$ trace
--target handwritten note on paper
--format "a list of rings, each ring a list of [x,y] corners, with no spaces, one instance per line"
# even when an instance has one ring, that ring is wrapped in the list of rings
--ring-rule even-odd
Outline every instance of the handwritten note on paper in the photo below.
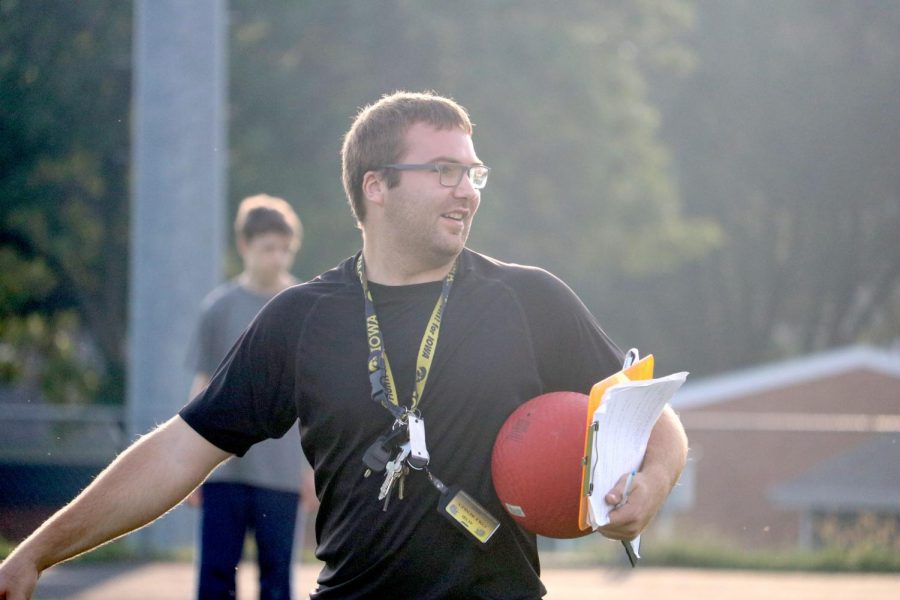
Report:
[[[595,425],[594,446],[591,450],[591,481],[593,489],[589,503],[589,520],[594,529],[609,523],[609,514],[612,508],[604,499],[607,492],[613,488],[620,477],[640,468],[651,431],[663,409],[687,378],[688,372],[680,372],[662,378],[631,381],[615,385],[607,390],[593,417]]]

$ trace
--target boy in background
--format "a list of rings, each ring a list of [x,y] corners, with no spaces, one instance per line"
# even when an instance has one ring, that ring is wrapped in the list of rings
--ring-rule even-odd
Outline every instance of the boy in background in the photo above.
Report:
[[[215,470],[189,501],[202,507],[198,598],[203,599],[236,598],[236,570],[242,555],[246,532],[253,530],[256,542],[261,600],[289,599],[291,595],[291,565],[302,478],[307,470],[300,446],[299,430],[295,427],[280,439],[272,439],[256,445],[243,457],[230,459]],[[262,307],[277,293],[299,282],[288,272],[302,241],[302,224],[290,205],[282,199],[258,194],[241,201],[234,225],[238,252],[243,262],[243,271],[235,278],[214,289],[206,298],[189,357],[190,366],[196,372],[191,391],[191,399],[205,388],[218,365]]]

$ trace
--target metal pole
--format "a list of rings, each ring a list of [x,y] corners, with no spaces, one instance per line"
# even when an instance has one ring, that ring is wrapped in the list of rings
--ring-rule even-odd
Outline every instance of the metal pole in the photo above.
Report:
[[[224,0],[137,0],[134,5],[133,88],[131,277],[130,285],[127,420],[130,440],[171,418],[186,401],[192,376],[186,365],[186,351],[203,296],[220,281],[224,239],[227,142],[225,123],[226,89],[226,6]],[[156,552],[192,542],[196,518],[192,509],[180,508],[132,537],[144,552]]]

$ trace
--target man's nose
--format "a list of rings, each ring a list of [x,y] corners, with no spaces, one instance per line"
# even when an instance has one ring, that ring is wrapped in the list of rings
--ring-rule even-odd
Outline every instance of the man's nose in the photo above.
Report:
[[[454,192],[457,197],[471,198],[477,196],[479,192],[473,185],[468,172],[465,172],[458,185],[455,187]]]

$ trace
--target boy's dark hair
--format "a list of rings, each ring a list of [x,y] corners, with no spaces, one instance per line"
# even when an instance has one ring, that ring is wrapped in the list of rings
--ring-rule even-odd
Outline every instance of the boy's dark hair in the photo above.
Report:
[[[249,241],[255,237],[267,233],[278,233],[291,237],[291,249],[295,251],[301,246],[303,230],[301,221],[293,209],[285,200],[264,194],[246,197],[240,204],[234,223],[235,234],[239,240]]]

